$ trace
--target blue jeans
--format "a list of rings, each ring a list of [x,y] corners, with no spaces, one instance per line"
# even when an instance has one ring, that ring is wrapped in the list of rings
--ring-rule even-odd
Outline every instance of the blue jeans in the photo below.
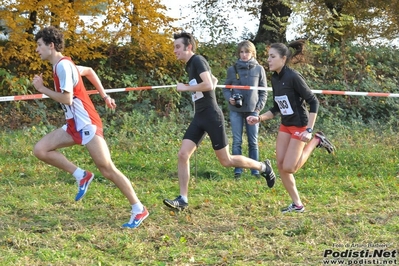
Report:
[[[257,115],[257,112],[238,112],[230,111],[230,120],[232,131],[233,136],[232,153],[234,155],[242,155],[242,139],[244,124],[245,126],[248,142],[248,150],[249,154],[248,157],[257,161],[259,161],[258,138],[259,124],[251,125],[247,124],[246,118],[251,115]],[[234,173],[238,173],[240,174],[243,172],[243,168],[235,168]],[[259,174],[258,170],[251,169],[251,175]]]

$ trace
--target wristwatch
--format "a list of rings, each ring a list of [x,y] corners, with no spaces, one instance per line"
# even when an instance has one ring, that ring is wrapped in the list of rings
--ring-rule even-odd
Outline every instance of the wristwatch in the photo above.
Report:
[[[312,128],[308,128],[305,130],[309,133],[312,133],[313,131],[313,129]]]

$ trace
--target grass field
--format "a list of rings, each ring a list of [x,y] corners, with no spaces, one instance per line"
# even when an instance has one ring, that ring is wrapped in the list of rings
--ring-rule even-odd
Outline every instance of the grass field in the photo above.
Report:
[[[131,179],[138,196],[150,211],[150,215],[137,230],[122,229],[121,225],[129,220],[131,207],[114,185],[99,175],[84,147],[77,146],[63,150],[66,156],[81,167],[93,171],[97,175],[84,199],[78,203],[73,200],[77,190],[73,176],[38,161],[32,154],[32,147],[48,130],[44,127],[33,128],[1,133],[0,168],[0,265],[322,265],[333,264],[336,258],[335,265],[359,265],[361,260],[368,265],[398,265],[397,254],[399,243],[399,180],[398,176],[399,148],[399,136],[394,133],[385,133],[362,130],[326,132],[339,149],[335,157],[317,148],[304,167],[296,175],[299,192],[306,207],[306,213],[281,214],[279,210],[291,202],[279,179],[273,189],[267,189],[263,179],[256,179],[246,172],[240,181],[233,180],[233,169],[222,168],[211,149],[210,140],[206,138],[191,161],[190,206],[185,212],[176,213],[167,209],[161,201],[165,198],[173,198],[178,195],[177,170],[177,153],[182,135],[164,125],[157,130],[148,129],[150,133],[128,134],[122,131],[107,138],[115,165]],[[276,135],[261,132],[260,143],[261,159],[270,158],[275,167],[274,146]]]

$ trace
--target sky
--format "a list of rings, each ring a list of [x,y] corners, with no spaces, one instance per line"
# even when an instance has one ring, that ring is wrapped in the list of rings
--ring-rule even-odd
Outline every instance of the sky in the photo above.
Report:
[[[189,0],[182,1],[170,0],[161,0],[161,3],[165,5],[169,10],[166,14],[171,17],[175,18],[179,18],[188,14],[189,14],[193,11],[187,6],[191,4],[195,1]],[[229,22],[237,27],[237,34],[235,37],[239,38],[241,36],[244,29],[244,26],[249,29],[255,34],[257,31],[258,24],[257,21],[253,21],[253,18],[248,15],[247,17],[245,13],[239,15],[243,16],[242,20],[234,19],[236,20],[231,19]],[[186,21],[184,20],[181,22],[177,22],[174,26],[181,26]],[[206,37],[201,41],[208,41]],[[245,24],[241,21],[245,20]],[[190,30],[186,29],[188,31]],[[198,38],[200,37],[196,36]]]

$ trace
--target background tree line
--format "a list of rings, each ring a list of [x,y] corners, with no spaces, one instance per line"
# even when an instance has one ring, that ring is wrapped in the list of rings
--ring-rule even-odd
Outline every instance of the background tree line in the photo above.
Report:
[[[308,62],[294,66],[302,72],[313,89],[367,91],[399,92],[397,75],[399,68],[397,47],[388,44],[399,36],[399,0],[389,1],[331,1],[327,0],[305,1],[280,1],[196,0],[191,7],[194,13],[203,15],[195,17],[183,28],[197,36],[203,34],[202,28],[213,38],[211,42],[199,44],[198,52],[206,56],[210,62],[214,75],[219,78],[219,84],[223,84],[227,68],[236,60],[235,49],[237,42],[243,39],[250,39],[257,45],[259,62],[267,69],[267,45],[274,42],[287,42],[286,33],[292,17],[302,17],[301,23],[297,23],[296,37],[308,39]],[[2,0],[0,6],[0,33],[5,36],[0,43],[0,95],[14,95],[36,93],[30,85],[30,81],[34,74],[43,72],[47,81],[52,82],[50,66],[40,60],[35,51],[34,33],[43,26],[54,25],[65,29],[66,45],[65,55],[71,56],[76,63],[93,67],[99,75],[106,88],[171,84],[186,80],[183,65],[176,61],[173,51],[172,33],[179,30],[171,26],[175,19],[165,16],[166,7],[159,0],[151,1],[130,0],[111,1],[58,0],[14,1]],[[355,121],[363,123],[374,123],[379,122],[397,125],[398,106],[396,98],[382,98],[318,95],[322,103],[321,119],[348,122],[348,126]],[[118,112],[111,117],[113,121],[134,109],[146,112],[151,110],[163,116],[173,113],[186,114],[191,111],[191,103],[188,95],[166,90],[159,90],[113,94],[119,103]],[[33,101],[2,103],[0,107],[2,126],[14,128],[33,123],[50,123],[60,114],[50,111],[58,109],[58,104],[51,101],[37,100]],[[239,40],[231,38],[235,29],[228,24],[228,16],[233,16],[237,10],[244,10],[259,20],[259,27],[256,33],[245,31]],[[103,20],[85,23],[82,16],[101,16]],[[99,111],[106,114],[100,98],[92,95],[94,102],[98,101]],[[224,107],[223,95],[219,92],[219,104]],[[384,38],[388,43],[379,43]]]

